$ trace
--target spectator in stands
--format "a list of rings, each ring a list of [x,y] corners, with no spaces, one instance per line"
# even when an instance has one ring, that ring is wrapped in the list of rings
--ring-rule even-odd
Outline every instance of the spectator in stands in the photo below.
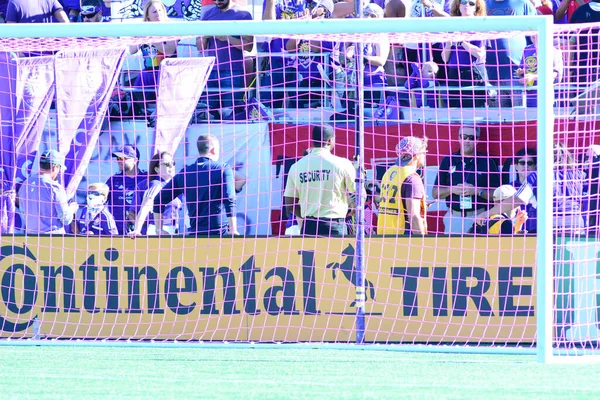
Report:
[[[6,16],[7,8],[9,0],[0,0],[0,23],[5,23],[6,21]]]
[[[163,215],[168,204],[181,195],[185,196],[188,213],[190,217],[190,234],[222,236],[226,234],[238,235],[236,215],[236,199],[234,173],[230,165],[218,161],[220,154],[220,145],[218,140],[215,136],[208,134],[201,134],[197,141],[199,157],[195,163],[187,166],[166,184],[154,200],[154,210],[157,233],[162,231],[162,224],[159,216]],[[224,209],[229,223],[223,223],[221,216]]]
[[[531,174],[537,171],[537,151],[532,148],[522,148],[516,152],[513,161],[516,174],[515,180],[509,183],[516,189],[518,189],[526,183],[528,183],[533,186],[537,186],[537,174]],[[537,224],[536,215],[537,217],[537,204],[534,202],[520,206],[527,214],[527,220],[525,229],[530,233],[535,233]]]
[[[587,151],[582,160],[583,170],[586,175],[584,190],[584,198],[582,210],[587,214],[587,224],[590,235],[597,235],[600,227],[600,145],[593,144],[588,147]]]
[[[547,201],[552,201],[554,219],[553,224],[554,230],[563,233],[572,233],[579,234],[583,232],[584,222],[581,205],[583,200],[583,190],[585,182],[585,174],[577,168],[571,153],[564,144],[557,142],[554,146],[554,170],[552,199],[543,199]],[[512,210],[517,205],[537,204],[537,172],[533,171],[527,176],[527,180],[517,191],[514,195],[498,203],[488,211],[481,213],[477,216],[477,223],[482,224],[485,219],[492,215]]]
[[[62,234],[66,233],[65,227],[71,223],[78,208],[77,203],[69,203],[64,186],[56,180],[62,169],[66,168],[64,158],[57,150],[48,150],[41,154],[39,162],[39,173],[33,174],[23,182],[18,191],[18,201],[20,212],[25,223],[25,229],[27,233],[33,233]]]
[[[474,224],[469,233],[483,234],[488,235],[506,235],[523,234],[528,233],[523,227],[528,217],[526,212],[517,206],[509,212],[500,214],[491,215],[489,219],[482,224]],[[502,185],[495,190],[493,194],[494,203],[499,203],[506,199],[511,198],[516,193],[516,189],[510,185]]]
[[[511,86],[514,72],[519,64],[524,50],[527,44],[527,40],[525,35],[518,35],[510,38],[495,39],[490,41],[490,46],[486,54],[486,65],[490,81],[494,84],[505,86]],[[488,16],[494,16],[498,15],[503,16],[511,15],[522,16],[532,16],[537,15],[537,11],[529,0],[486,0],[487,10]],[[505,89],[500,92],[501,95],[500,100],[500,106],[510,106],[512,103],[511,97],[513,93],[509,90]]]
[[[88,187],[86,198],[86,205],[79,214],[79,217],[74,220],[69,233],[85,235],[118,235],[118,230],[114,218],[106,205],[110,188],[104,183],[99,183],[91,183]]]
[[[447,76],[449,86],[486,86],[488,82],[487,74],[485,63],[487,42],[480,40],[470,40],[472,41],[448,42],[443,44],[442,57],[447,66]],[[453,0],[450,13],[451,16],[480,17],[487,16],[485,0]],[[466,107],[481,106],[485,105],[485,92],[479,91],[478,99],[474,100],[477,92],[472,90],[470,91],[461,90],[450,94],[449,103],[450,107]]]
[[[412,235],[423,235],[427,234],[426,225],[426,192],[423,181],[417,170],[424,167],[427,150],[427,141],[414,137],[404,137],[397,146],[396,151],[399,158],[398,163],[387,170],[382,179],[381,185],[382,189],[377,229],[377,234]]]
[[[143,59],[144,68],[134,82],[134,87],[149,88],[155,88],[159,85],[160,67],[161,62],[166,58],[177,57],[177,40],[171,40],[169,41],[139,45],[132,45],[129,49],[130,53],[134,54],[141,50]],[[164,22],[168,21],[165,7],[161,0],[150,0],[144,5],[143,16],[144,22]],[[145,101],[154,100],[154,95],[150,98],[143,93]]]
[[[497,164],[492,158],[476,151],[476,145],[480,135],[480,127],[462,126],[459,131],[460,150],[442,159],[432,193],[434,199],[445,200],[448,210],[444,218],[445,233],[467,233],[472,226],[476,215],[488,209],[493,191],[500,186],[500,176]]]
[[[266,103],[272,108],[283,108],[286,96],[285,92],[273,91],[270,89],[276,89],[287,88],[297,80],[296,62],[296,58],[285,58],[280,55],[271,55],[264,58],[260,58],[256,61],[261,65],[260,70],[265,71],[261,76],[261,87],[265,88],[265,92],[261,92],[261,101]],[[308,17],[308,3],[305,1],[287,0],[264,0],[262,20],[284,20],[299,19]],[[281,38],[273,38],[268,41],[264,42],[262,50],[265,53],[283,53],[285,48],[285,40]]]
[[[350,160],[332,155],[332,151],[335,145],[335,131],[330,125],[313,126],[312,137],[314,147],[308,155],[303,157],[290,168],[284,195],[284,203],[288,211],[303,219],[302,233],[307,235],[330,236],[339,236],[348,234],[345,219],[350,205],[349,198],[354,200],[356,171]]]
[[[515,71],[515,75],[519,78],[519,82],[527,87],[531,87],[537,85],[538,73],[537,36],[531,36],[532,44],[525,47],[519,68]],[[563,73],[563,63],[562,52],[557,48],[553,48],[553,57],[554,61],[553,66],[553,82],[558,83],[562,81]],[[527,90],[527,94],[526,103],[527,107],[537,107],[537,90]]]
[[[363,84],[365,89],[364,94],[364,108],[372,108],[379,102],[382,96],[382,89],[385,85],[384,66],[387,61],[390,50],[390,43],[385,35],[378,35],[374,37],[375,41],[363,44],[364,68],[364,75]],[[363,12],[363,18],[384,19],[384,12],[382,8],[373,2],[365,5]],[[354,119],[356,116],[356,104],[355,95],[346,91],[346,115],[342,117],[345,119]],[[348,77],[347,81],[352,85],[356,85],[356,69],[352,68],[344,72]],[[347,60],[354,60],[356,49],[355,45],[349,45],[344,52]]]
[[[218,119],[230,119],[238,112],[243,112],[240,108],[243,104],[243,98],[246,85],[245,80],[246,71],[244,59],[244,51],[252,51],[255,39],[251,36],[225,36],[211,37],[206,36],[197,38],[196,43],[197,49],[205,56],[216,56],[216,63],[211,72],[207,84],[208,89],[218,89],[218,92],[208,93],[207,100],[211,114]],[[251,14],[228,0],[215,0],[215,7],[202,14],[202,21],[237,21],[252,20]]]
[[[600,29],[595,26],[577,30],[570,40],[570,54],[572,54],[571,66],[573,67],[571,75],[574,81],[584,83],[593,84],[600,80],[600,67],[599,62],[600,58],[599,45],[599,39]],[[600,0],[594,0],[586,4],[580,5],[574,12],[569,22],[573,24],[595,23],[600,22]],[[589,102],[591,98],[597,98],[597,91],[590,93],[586,93],[585,97]]]
[[[6,16],[6,23],[48,23],[53,22],[53,17],[57,22],[68,23],[69,19],[62,6],[58,0],[32,1],[33,0],[10,0],[7,7]]]
[[[404,48],[402,44],[396,43],[391,44],[390,53],[387,61],[384,67],[388,86],[389,85],[395,87],[401,86],[406,78],[409,74],[408,64],[404,60]],[[385,18],[405,18],[409,16],[411,2],[407,0],[386,0],[384,6]]]
[[[435,87],[438,84],[436,78],[439,71],[439,67],[434,61],[424,62],[421,68],[417,63],[412,63],[412,73],[403,86],[409,91],[407,92],[399,92],[399,104],[408,107],[421,107],[425,106],[434,108],[437,106],[434,92],[425,93],[425,92],[418,89],[426,89]]]
[[[104,19],[104,3],[100,0],[82,0],[81,5],[81,11],[77,14],[80,18],[81,22],[106,22],[110,21],[110,14],[108,15],[108,19]]]
[[[133,145],[125,145],[117,151],[113,153],[113,157],[117,160],[120,172],[110,177],[106,183],[109,188],[109,192],[107,204],[116,222],[119,235],[126,235],[133,231],[137,214],[137,207],[139,203],[139,199],[147,188],[147,173],[138,168],[140,153]]]
[[[144,193],[139,211],[136,218],[134,230],[129,236],[136,236],[141,234],[144,224],[149,223],[148,217],[153,210],[155,198],[163,188],[175,175],[175,162],[171,154],[165,151],[155,154],[152,158],[149,165],[149,181],[148,188]],[[165,206],[165,211],[163,215],[155,216],[152,220],[161,218],[161,224],[162,232],[158,232],[155,225],[149,226],[147,231],[150,233],[175,235],[178,234],[184,234],[185,230],[180,228],[180,221],[184,220],[180,216],[180,211],[183,209],[182,194]]]
[[[303,53],[296,58],[298,63],[296,80],[299,88],[324,88],[325,84],[330,78],[330,72],[334,65],[335,61],[332,52],[334,48],[334,43],[329,41],[309,41],[305,40],[289,39],[285,45],[286,52]],[[314,0],[309,3],[309,14],[311,19],[330,19],[334,8],[333,0]],[[318,107],[323,105],[323,90],[319,92],[303,92],[297,96],[297,102],[296,107],[300,108],[311,107]],[[307,53],[319,53],[319,55],[311,55]]]

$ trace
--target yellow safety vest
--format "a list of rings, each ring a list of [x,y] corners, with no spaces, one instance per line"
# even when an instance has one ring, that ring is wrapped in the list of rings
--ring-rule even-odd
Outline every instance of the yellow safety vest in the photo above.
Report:
[[[405,233],[406,223],[405,218],[406,210],[402,201],[401,194],[402,184],[407,177],[415,172],[413,167],[409,166],[402,167],[400,166],[393,166],[387,170],[382,179],[381,186],[381,198],[379,210],[377,229],[377,234],[394,234],[401,235]],[[425,197],[421,201],[421,214],[426,221],[425,216],[426,208]]]

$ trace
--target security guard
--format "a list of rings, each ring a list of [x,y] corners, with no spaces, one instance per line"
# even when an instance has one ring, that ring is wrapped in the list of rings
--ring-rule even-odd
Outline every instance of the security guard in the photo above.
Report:
[[[335,144],[335,131],[330,125],[314,126],[312,131],[313,149],[309,154],[303,157],[290,168],[284,195],[284,202],[288,212],[292,212],[299,218],[304,219],[302,233],[308,235],[331,236],[338,236],[347,234],[345,218],[349,208],[349,199],[354,199],[356,171],[350,160],[331,154]]]

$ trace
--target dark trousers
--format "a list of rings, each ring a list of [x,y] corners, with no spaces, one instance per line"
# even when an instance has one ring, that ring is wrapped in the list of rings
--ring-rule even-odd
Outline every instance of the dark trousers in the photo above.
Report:
[[[347,228],[344,218],[336,219],[306,217],[303,224],[302,230],[302,234],[306,235],[321,236],[343,236],[347,234]]]

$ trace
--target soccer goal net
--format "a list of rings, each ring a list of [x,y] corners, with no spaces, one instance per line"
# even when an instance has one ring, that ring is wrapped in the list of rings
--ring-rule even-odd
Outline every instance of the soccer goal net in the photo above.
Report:
[[[366,7],[361,18],[255,22],[249,21],[22,25],[0,26],[0,98],[2,190],[0,214],[0,339],[31,341],[74,340],[297,343],[386,344],[406,349],[425,344],[430,351],[537,352],[544,361],[555,355],[594,354],[598,344],[598,250],[596,241],[600,147],[596,132],[598,97],[598,26],[554,26],[544,17],[384,19],[377,8]],[[318,3],[302,15],[328,17],[329,10]]]

